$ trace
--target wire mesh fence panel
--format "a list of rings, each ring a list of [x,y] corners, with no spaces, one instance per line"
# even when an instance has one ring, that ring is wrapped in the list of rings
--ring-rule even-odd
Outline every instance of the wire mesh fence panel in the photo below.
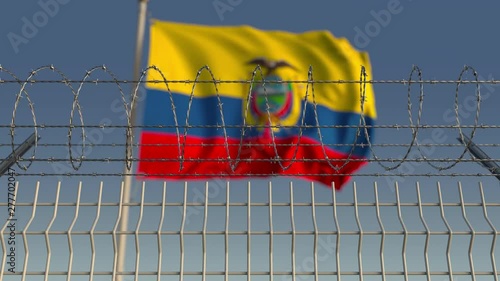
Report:
[[[108,280],[118,274],[126,276],[125,281],[138,277],[144,280],[196,278],[204,280],[226,278],[272,278],[280,280],[304,280],[362,278],[369,280],[414,278],[418,276],[435,280],[479,279],[485,277],[496,281],[498,277],[496,258],[499,254],[496,243],[499,230],[500,192],[497,188],[485,187],[481,184],[442,188],[440,183],[424,186],[419,183],[412,188],[395,186],[395,192],[379,188],[377,184],[361,186],[354,181],[351,192],[342,194],[316,186],[296,186],[292,183],[208,182],[171,186],[167,183],[144,183],[139,190],[138,197],[130,203],[130,222],[127,232],[116,231],[120,212],[120,187],[101,184],[93,186],[82,183],[76,186],[18,185],[19,193],[28,189],[31,197],[18,196],[15,220],[4,224],[2,228],[3,280],[40,277],[81,279]],[[126,264],[123,272],[117,272],[117,242],[120,233],[128,236]],[[9,272],[9,259],[11,241],[15,242],[16,273]],[[70,200],[61,200],[62,189],[67,189],[64,197]],[[8,206],[2,201],[2,208]]]
[[[282,281],[317,280],[499,280],[497,261],[500,253],[496,246],[500,225],[500,194],[498,161],[499,131],[496,89],[500,81],[481,76],[471,66],[464,67],[456,80],[425,80],[420,69],[414,66],[408,79],[390,80],[368,80],[362,67],[359,81],[327,80],[282,81],[252,80],[229,81],[211,80],[155,81],[146,79],[148,72],[164,73],[154,66],[143,71],[140,81],[120,80],[105,66],[92,68],[80,79],[72,80],[52,65],[33,70],[25,80],[0,66],[0,159],[6,158],[1,182],[0,209],[1,261],[0,280],[258,280]],[[318,116],[322,109],[315,99],[322,84],[355,85],[360,106],[359,115],[346,115],[336,123]],[[168,123],[151,124],[131,115],[141,116],[149,87],[159,83],[166,85],[180,83],[193,86],[187,103],[180,102],[167,92],[163,98],[167,105],[154,114],[169,114]],[[281,124],[271,110],[282,100],[266,95],[277,89],[276,85],[292,85],[300,89],[296,124]],[[242,90],[240,124],[230,123],[233,104],[224,99],[217,86],[226,83],[239,84]],[[213,85],[214,102],[208,104],[198,124],[191,117],[201,109],[192,104],[193,95],[199,85]],[[373,124],[363,115],[366,84],[372,84],[377,94],[377,122]],[[174,141],[147,141],[138,131],[162,132],[166,129]],[[255,123],[246,123],[244,108],[263,107]],[[30,134],[35,146],[23,156],[16,152]],[[195,139],[202,133],[218,137],[217,141]],[[134,181],[129,189],[123,181],[124,177]],[[209,167],[204,171],[195,170],[197,164]],[[260,102],[251,97],[258,92],[262,94]],[[144,157],[144,151],[154,152],[152,157]],[[137,169],[148,162],[149,170]],[[211,70],[204,66],[197,75]]]

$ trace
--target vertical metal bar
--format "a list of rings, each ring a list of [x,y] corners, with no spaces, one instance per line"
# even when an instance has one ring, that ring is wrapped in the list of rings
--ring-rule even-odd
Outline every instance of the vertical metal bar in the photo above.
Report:
[[[251,281],[251,184],[249,180],[247,187],[247,232],[248,230],[247,237],[247,281]]]
[[[204,218],[202,234],[203,251],[202,272],[202,281],[206,281],[206,272],[207,252],[206,246],[207,244],[207,231],[208,211],[208,200],[209,202],[208,195],[208,180],[205,184],[205,192],[204,213]]]
[[[147,14],[147,10],[148,0],[138,0],[138,17],[136,37],[135,58],[134,57],[133,77],[134,81],[139,81],[141,76],[140,72],[145,30]],[[133,163],[130,164],[130,170],[128,166],[128,159],[126,159],[124,167],[124,177],[123,179],[125,195],[124,193],[123,218],[120,225],[120,231],[127,231],[128,225],[128,220],[129,208],[128,204],[131,201],[130,194],[132,188],[133,176],[131,174],[133,170]],[[139,86],[139,82],[136,83],[133,88],[131,101],[129,125],[132,127],[126,129],[131,133],[131,137],[133,140],[135,122],[136,118],[136,110],[134,94]],[[127,235],[120,235],[119,242],[119,252],[118,271],[123,271],[125,263]],[[131,157],[133,153],[132,143],[128,143],[130,145],[126,147],[127,153],[126,152],[127,157]],[[118,281],[123,280],[120,275]]]
[[[76,223],[79,213],[80,201],[81,195],[82,183],[80,180],[77,195],[77,199],[74,218],[68,230],[67,236],[68,240],[68,245],[70,254],[69,255],[68,266],[68,270],[67,281],[70,281],[71,277],[73,261],[74,252],[73,249],[72,236],[71,236],[73,228]]]
[[[495,249],[498,232],[494,225],[490,220],[488,216],[487,209],[487,204],[485,200],[482,182],[479,182],[483,211],[484,216],[489,225],[492,229],[494,233],[493,235],[492,242],[492,246],[490,252],[491,259],[493,272],[495,281],[498,281],[498,273],[496,265],[495,256]]]
[[[5,253],[2,255],[2,259],[0,267],[0,280],[4,280],[3,278],[5,267],[7,260],[7,251],[6,244],[4,239],[4,232],[7,227],[11,221],[9,220],[13,217],[10,217],[6,222],[0,231],[0,240],[2,247],[2,253]],[[14,194],[14,198],[17,198],[17,193],[19,186],[19,182],[17,181],[16,180]]]
[[[28,264],[29,254],[29,248],[27,238],[27,232],[32,222],[35,217],[36,211],[36,207],[38,198],[38,194],[40,185],[40,181],[37,181],[33,203],[33,207],[31,216],[28,222],[27,223],[25,228],[22,233],[24,247],[25,249],[25,256],[23,269],[22,276],[22,281],[26,281],[26,276]]]
[[[124,195],[124,182],[121,183],[120,198],[118,212],[117,219],[114,227],[112,233],[113,244],[114,250],[114,260],[113,265],[112,280],[118,280],[116,277],[117,273],[118,259],[119,258],[118,253],[117,239],[116,236],[117,229],[120,223],[120,221],[122,214],[122,210]],[[122,263],[120,270],[123,271],[123,265]],[[120,232],[124,231],[126,230],[120,230]]]
[[[292,281],[296,281],[296,265],[295,267],[296,261],[296,230],[295,226],[294,209],[294,199],[293,186],[293,182],[290,182],[290,215],[291,221],[292,235],[291,240],[292,238],[291,245],[291,250],[292,270]]]
[[[140,247],[139,232],[142,221],[144,208],[145,185],[144,181],[142,185],[141,200],[140,207],[139,216],[137,224],[135,231],[135,235],[136,253],[135,275],[135,280],[138,281],[139,279],[138,275],[139,271],[140,259]]]
[[[160,222],[158,228],[158,233],[157,237],[158,241],[158,270],[157,268],[158,273],[157,277],[157,281],[161,281],[162,263],[162,255],[163,251],[162,246],[162,229],[165,215],[166,197],[166,189],[167,185],[164,181],[162,197],[162,202],[161,213]]]
[[[319,281],[318,272],[318,230],[316,217],[315,202],[314,186],[314,182],[311,182],[311,193],[312,213],[312,217],[314,229],[314,273],[315,281]]]
[[[431,281],[430,269],[429,262],[428,253],[428,249],[430,238],[430,230],[425,220],[423,213],[421,196],[419,182],[416,182],[417,196],[419,211],[420,218],[425,228],[426,232],[426,236],[424,252],[425,265],[426,269],[427,281]]]
[[[438,193],[441,216],[447,228],[449,234],[448,239],[446,254],[447,256],[447,263],[449,274],[449,281],[453,281],[453,272],[451,260],[451,248],[453,235],[453,231],[448,222],[446,218],[444,210],[444,206],[442,196],[440,183],[438,181],[437,183]]]
[[[98,199],[97,205],[96,216],[91,229],[90,232],[91,254],[90,272],[90,276],[89,281],[93,281],[95,266],[95,257],[96,255],[94,233],[95,233],[95,229],[99,220],[100,216],[102,197],[103,186],[103,182],[101,181],[99,190]],[[115,245],[115,237],[113,233],[113,239]],[[117,223],[119,220],[118,218]],[[116,255],[116,250],[115,253]]]
[[[353,196],[355,213],[355,217],[357,225],[359,230],[358,251],[358,255],[359,273],[359,281],[363,281],[363,273],[362,252],[363,231],[359,218],[359,211],[357,199],[357,187],[356,182],[353,182]]]
[[[335,222],[337,232],[336,243],[336,263],[337,277],[337,281],[341,281],[341,277],[340,256],[340,237],[341,233],[337,215],[337,210],[336,193],[335,184],[336,183],[332,182],[332,189],[331,187],[332,192],[332,196],[333,214]]]
[[[44,233],[45,237],[47,253],[47,257],[46,264],[44,279],[46,281],[48,280],[48,275],[50,271],[50,267],[52,252],[50,243],[49,234],[51,228],[56,218],[58,209],[60,191],[61,183],[59,180],[56,191],[56,196],[53,215],[51,220]]]
[[[183,213],[181,226],[180,235],[180,268],[179,281],[183,281],[184,273],[184,254],[185,256],[184,249],[184,233],[186,217],[187,205],[187,186],[188,186],[187,182],[185,182],[184,187],[184,196],[183,201],[184,199],[183,208]]]
[[[131,202],[130,197],[130,193],[132,186],[132,176],[125,176],[122,184],[125,186],[122,190],[123,194],[122,195],[120,207],[121,211],[120,212],[121,221],[120,226],[120,232],[122,233],[127,231],[128,227],[128,222],[129,212],[130,206],[127,204]],[[117,272],[123,272],[125,268],[125,263],[127,240],[127,234],[120,234],[118,242],[117,259]],[[118,277],[114,276],[112,280],[123,281],[123,276],[119,275]],[[126,174],[132,173],[131,171],[127,171]]]
[[[404,236],[403,241],[403,245],[402,254],[404,275],[405,281],[408,281],[408,271],[406,253],[406,252],[408,233],[402,217],[401,208],[401,204],[399,194],[399,187],[397,182],[395,182],[396,198],[397,203],[398,217],[403,229]]]
[[[272,208],[273,204],[272,195],[272,184],[270,180],[269,182],[269,227],[270,231],[269,242],[269,268],[270,272],[269,281],[273,281],[274,274],[273,261],[273,235],[274,233],[273,228],[272,213],[273,215]]]
[[[375,197],[376,213],[378,222],[381,229],[382,234],[381,235],[380,256],[381,269],[382,277],[382,281],[386,281],[384,254],[385,235],[386,235],[384,227],[381,219],[380,212],[380,208],[378,191],[378,187],[377,182],[374,182],[374,191]]]
[[[226,208],[225,229],[224,237],[225,243],[225,281],[229,281],[229,229],[229,219],[230,199],[230,190],[229,182],[226,182]]]
[[[473,251],[473,248],[475,236],[475,231],[469,221],[466,214],[465,206],[464,202],[462,189],[461,182],[458,182],[460,201],[462,212],[463,217],[471,232],[471,238],[468,252],[469,258],[469,262],[471,270],[471,275],[472,281],[476,281],[475,271],[474,267],[472,251]]]

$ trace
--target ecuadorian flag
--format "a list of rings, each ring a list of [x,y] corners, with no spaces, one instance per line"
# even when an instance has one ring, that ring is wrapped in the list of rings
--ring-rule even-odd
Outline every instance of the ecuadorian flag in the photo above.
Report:
[[[151,24],[149,65],[155,65],[161,72],[149,70],[147,79],[156,81],[148,84],[143,128],[141,139],[139,172],[148,178],[189,179],[205,179],[215,177],[263,177],[277,175],[294,176],[323,183],[331,187],[333,181],[338,190],[366,161],[368,146],[364,129],[356,136],[362,112],[359,83],[300,83],[292,81],[308,81],[310,66],[314,80],[360,80],[360,67],[364,65],[369,76],[371,71],[368,55],[353,48],[346,39],[333,37],[328,31],[313,31],[299,34],[281,31],[263,31],[247,26],[207,26],[155,21]],[[372,85],[367,83],[363,112],[367,126],[373,125],[376,117],[375,100]],[[247,81],[238,83],[213,83],[214,79],[220,81]],[[201,82],[193,83],[183,81],[196,79]],[[367,132],[372,135],[372,127]]]

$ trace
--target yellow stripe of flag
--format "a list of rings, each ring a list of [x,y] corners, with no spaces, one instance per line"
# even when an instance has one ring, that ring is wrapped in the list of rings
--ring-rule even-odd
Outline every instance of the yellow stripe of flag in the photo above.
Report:
[[[160,68],[168,80],[193,80],[201,67],[208,65],[218,80],[250,80],[255,66],[246,63],[256,57],[264,57],[271,60],[285,60],[297,69],[281,68],[276,72],[285,80],[307,80],[309,67],[313,67],[314,80],[359,80],[361,66],[365,66],[369,80],[372,74],[368,53],[358,51],[344,38],[335,38],[329,31],[313,31],[300,34],[282,31],[264,31],[248,26],[207,26],[167,22],[155,20],[151,23],[149,65],[154,65]],[[359,83],[329,84],[314,84],[316,103],[336,111],[361,113]],[[240,83],[224,83],[218,85],[219,94],[230,97],[246,99],[249,85]],[[375,100],[372,84],[366,84],[365,116],[376,118]],[[214,84],[197,84],[193,95],[200,97],[212,95],[216,92]],[[189,95],[192,90],[193,84],[175,83],[169,85],[173,92]],[[306,92],[306,84],[294,85],[296,93],[303,99]],[[152,89],[167,90],[166,85],[159,83],[152,83],[147,86]],[[159,73],[149,72],[147,80],[163,80]],[[205,71],[200,80],[211,80],[211,76]],[[309,91],[309,101],[312,101],[312,92]]]

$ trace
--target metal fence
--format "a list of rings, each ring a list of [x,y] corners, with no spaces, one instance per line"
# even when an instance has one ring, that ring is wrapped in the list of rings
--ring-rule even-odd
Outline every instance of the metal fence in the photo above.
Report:
[[[412,189],[405,188],[404,197],[396,183],[394,196],[380,195],[376,182],[372,188],[353,183],[351,194],[344,194],[340,200],[332,188],[328,192],[311,184],[305,193],[304,186],[296,187],[291,182],[288,188],[271,183],[260,185],[248,182],[246,186],[209,183],[195,187],[200,197],[189,195],[189,185],[171,187],[166,183],[161,186],[142,184],[139,201],[128,203],[133,224],[128,231],[118,231],[123,200],[103,201],[106,186],[101,183],[97,189],[80,183],[76,189],[76,197],[69,201],[61,201],[62,183],[53,188],[38,184],[29,190],[33,198],[23,198],[16,204],[18,220],[14,231],[9,230],[9,221],[1,229],[3,254],[9,252],[8,238],[13,236],[19,249],[17,253],[18,271],[14,274],[7,271],[9,256],[2,254],[1,280],[15,280],[14,275],[30,281],[34,275],[56,280],[59,275],[77,280],[111,280],[119,274],[138,280],[182,280],[192,277],[217,280],[217,276],[227,279],[242,275],[248,280],[265,277],[269,280],[320,280],[324,278],[342,280],[354,276],[360,279],[385,280],[398,276],[407,280],[419,276],[429,280],[457,280],[461,276],[479,280],[482,276],[498,281],[497,263],[495,259],[499,254],[496,244],[499,229],[500,193],[498,189],[485,189],[480,182],[478,186],[467,186],[469,193],[479,195],[469,201],[465,198],[462,184],[444,191],[439,182],[435,187],[425,186],[425,192],[435,194],[426,201],[422,198],[422,188],[419,183]],[[129,237],[128,266],[123,273],[117,271],[117,237],[123,233]],[[56,200],[44,201],[39,199],[44,189]],[[97,194],[97,200],[81,199],[84,192]],[[178,193],[183,200],[169,200],[169,192]],[[233,192],[244,201],[230,201]],[[459,200],[445,201],[454,192]],[[281,199],[287,194],[288,202],[272,199],[278,195]],[[154,193],[156,198],[146,199],[148,192]],[[28,187],[18,185],[20,191]],[[260,193],[259,199],[252,193]],[[4,209],[8,204],[1,202]]]
[[[133,156],[142,144],[134,140],[134,129],[145,127],[133,123],[133,107],[143,101],[144,85],[151,83],[193,83],[193,90],[200,83],[231,83],[250,84],[255,81],[199,81],[145,81],[146,71],[161,71],[153,67],[145,69],[139,82],[120,80],[105,67],[92,68],[80,80],[69,80],[63,72],[51,66],[35,69],[24,81],[3,67],[0,71],[0,90],[15,96],[0,95],[0,155],[9,155],[27,132],[44,136],[30,156],[18,159],[17,164],[4,176],[6,189],[1,196],[0,208],[7,218],[1,225],[1,253],[0,280],[120,280],[228,280],[351,280],[498,280],[499,276],[496,259],[500,254],[496,246],[500,223],[500,190],[498,183],[499,171],[482,169],[479,164],[492,164],[499,159],[484,159],[469,153],[467,135],[486,150],[498,147],[498,124],[494,93],[500,81],[482,78],[472,67],[464,67],[457,80],[424,80],[419,67],[413,67],[407,80],[367,80],[362,68],[359,81],[286,81],[292,83],[303,83],[309,92],[320,83],[354,83],[360,85],[360,97],[363,101],[363,85],[370,83],[387,91],[404,92],[403,107],[409,118],[378,115],[388,123],[371,126],[380,131],[389,130],[377,141],[368,143],[371,154],[368,167],[353,175],[354,179],[341,191],[296,179],[292,181],[278,176],[270,179],[230,180],[214,178],[206,182],[152,181],[135,183],[128,194],[121,177],[141,174],[122,171],[124,165],[130,167],[141,159]],[[72,104],[68,109],[69,123],[61,122],[61,116],[43,113],[49,99],[40,99],[35,106],[37,91],[60,91],[69,89],[72,95],[50,99]],[[94,101],[80,93],[92,86],[119,94],[117,99],[103,99],[112,106],[103,110],[105,117],[84,109]],[[423,101],[447,86],[452,86],[452,103],[440,100],[446,106],[435,113],[425,111]],[[180,137],[185,136],[191,126],[187,120],[179,123]],[[361,117],[356,134],[364,134],[368,127]],[[132,85],[133,98],[127,99],[123,89]],[[126,251],[120,248],[120,239],[127,235]],[[125,217],[131,222],[124,228],[119,224]],[[222,157],[220,162],[246,161]],[[215,111],[223,116],[223,105],[219,104]],[[316,125],[319,134],[329,129]],[[315,159],[294,159],[290,162],[311,161]],[[473,80],[465,80],[466,74],[472,74]],[[344,164],[357,160],[346,157]]]

